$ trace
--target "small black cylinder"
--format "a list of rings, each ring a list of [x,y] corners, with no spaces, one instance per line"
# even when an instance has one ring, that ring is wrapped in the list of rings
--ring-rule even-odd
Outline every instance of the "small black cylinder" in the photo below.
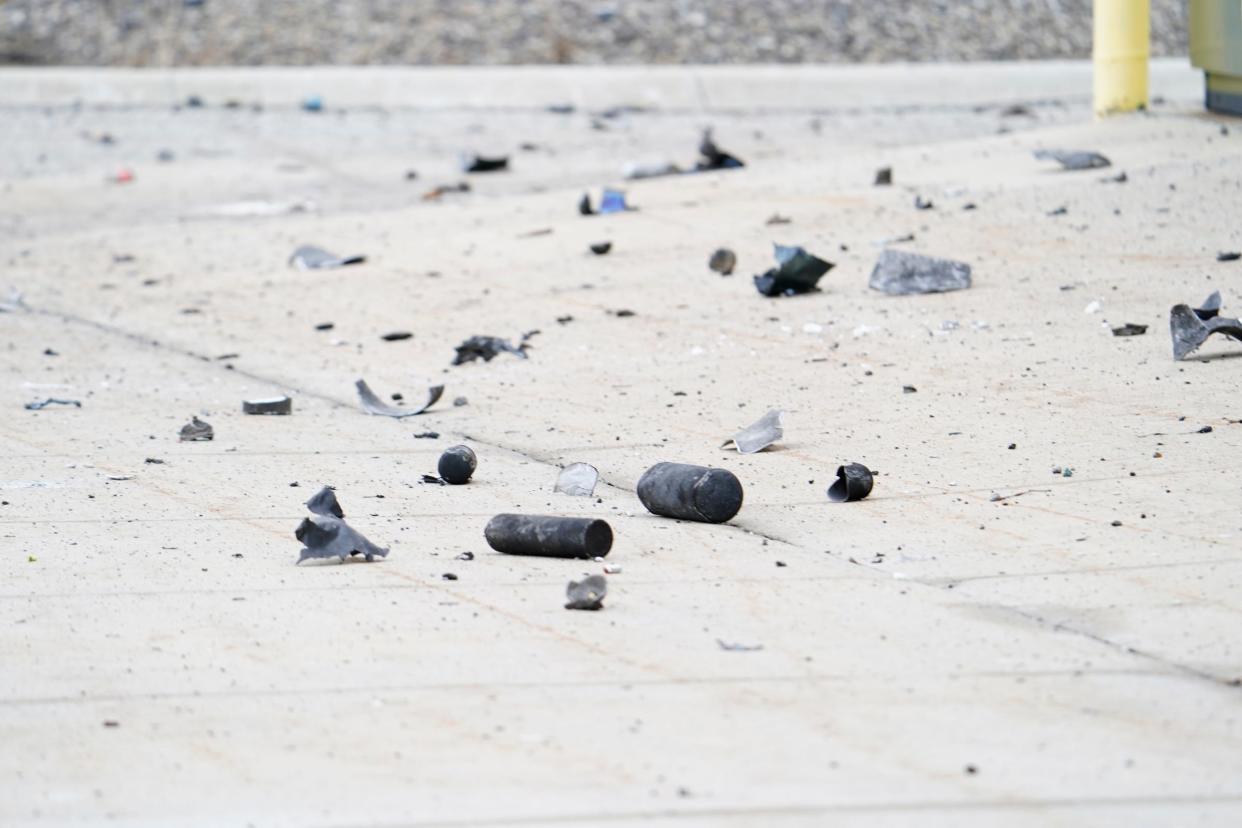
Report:
[[[506,514],[500,514],[491,519],[485,529],[486,540],[493,549],[504,554],[565,558],[588,559],[607,556],[613,543],[613,533],[608,523],[600,519]]]
[[[468,446],[458,445],[446,449],[441,456],[438,463],[438,474],[445,482],[455,485],[460,485],[468,482],[477,467],[477,458],[475,454]]]
[[[741,508],[743,500],[743,488],[737,477],[727,470],[675,463],[663,462],[650,468],[638,482],[637,493],[644,506],[652,513],[667,517],[710,523],[723,523],[734,517]]]
[[[873,485],[873,476],[870,470],[862,464],[852,463],[838,468],[837,473],[838,480],[829,487],[827,494],[829,499],[834,502],[847,502],[861,500],[865,498],[871,493]]]

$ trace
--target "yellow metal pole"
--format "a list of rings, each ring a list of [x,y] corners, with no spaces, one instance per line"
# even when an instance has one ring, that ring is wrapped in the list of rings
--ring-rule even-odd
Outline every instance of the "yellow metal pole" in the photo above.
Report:
[[[1094,0],[1094,110],[1098,116],[1147,108],[1149,96],[1148,62],[1150,47],[1150,0]]]

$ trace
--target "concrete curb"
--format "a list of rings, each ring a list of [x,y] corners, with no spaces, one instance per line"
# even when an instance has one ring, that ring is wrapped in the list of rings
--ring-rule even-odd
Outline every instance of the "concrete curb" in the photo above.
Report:
[[[815,110],[906,107],[964,107],[1021,101],[1084,100],[1091,95],[1091,63],[1084,61],[947,64],[694,66],[676,67],[269,67],[161,69],[15,68],[0,70],[0,106],[167,106],[197,94],[210,106],[232,100],[269,106],[293,106],[309,95],[321,96],[328,107],[413,107],[437,109],[541,108],[564,103],[590,110],[625,104],[673,110]],[[1202,76],[1184,59],[1160,59],[1152,62],[1152,94],[1173,101],[1195,101],[1203,95]]]

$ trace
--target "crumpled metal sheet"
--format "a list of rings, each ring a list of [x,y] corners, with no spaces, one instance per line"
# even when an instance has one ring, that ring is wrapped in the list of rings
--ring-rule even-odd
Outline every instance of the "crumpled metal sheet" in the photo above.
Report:
[[[309,511],[315,514],[340,518],[346,517],[336,497],[334,489],[329,486],[325,486],[304,504]]]
[[[603,609],[603,601],[607,593],[607,585],[606,578],[602,575],[591,575],[579,582],[571,581],[567,587],[567,595],[568,601],[565,605],[566,609],[574,610],[597,611]]]
[[[214,429],[210,424],[200,419],[196,416],[193,416],[191,422],[182,427],[179,433],[179,438],[181,442],[210,441],[214,439]]]
[[[1106,157],[1098,152],[1090,151],[1055,149],[1041,149],[1034,152],[1034,157],[1039,160],[1053,160],[1057,162],[1066,170],[1073,171],[1097,169],[1111,166],[1111,161]]]
[[[329,269],[358,264],[365,262],[367,258],[363,255],[339,256],[321,248],[309,245],[304,245],[296,249],[289,260],[290,265],[302,270],[319,269]]]
[[[783,426],[784,410],[770,410],[757,422],[739,432],[721,446],[734,445],[740,454],[754,454],[764,450],[783,438]]]
[[[381,400],[369,387],[363,379],[358,379],[355,384],[363,410],[372,415],[392,417],[399,419],[424,413],[440,399],[444,391],[444,385],[431,386],[427,391],[427,397],[423,404],[416,408],[405,408],[388,405]]]
[[[761,275],[754,276],[754,284],[760,294],[770,297],[799,295],[818,290],[817,286],[820,278],[834,268],[834,264],[818,258],[807,252],[804,248],[774,245],[774,253],[778,266]]]
[[[1219,314],[1222,301],[1218,290],[1206,300],[1201,308],[1193,309],[1184,304],[1175,305],[1170,311],[1170,328],[1175,360],[1183,360],[1203,345],[1210,336],[1218,333],[1242,342],[1242,320],[1220,317]]]
[[[77,400],[52,398],[48,398],[41,401],[27,403],[23,406],[27,410],[35,411],[42,410],[52,405],[75,407],[80,409],[82,406],[81,402]]]
[[[540,331],[531,331],[522,335],[518,344],[514,345],[507,340],[492,336],[472,336],[456,348],[456,353],[452,365],[456,366],[472,362],[480,359],[485,362],[489,362],[501,353],[510,353],[523,359],[527,359],[528,341]]]
[[[466,173],[485,173],[507,171],[509,167],[509,156],[488,157],[470,153],[461,155],[460,163],[462,171]]]
[[[555,492],[572,496],[581,496],[588,497],[592,496],[599,479],[599,472],[594,466],[584,463],[573,463],[561,471],[555,486]]]
[[[971,266],[960,262],[892,249],[885,249],[881,253],[869,280],[870,287],[890,295],[908,295],[946,292],[970,288],[972,284]]]
[[[336,558],[343,562],[351,556],[362,555],[369,563],[377,557],[385,558],[390,550],[376,545],[351,527],[342,519],[329,515],[314,515],[304,519],[295,531],[295,538],[304,543],[297,564],[310,559],[325,559]]]

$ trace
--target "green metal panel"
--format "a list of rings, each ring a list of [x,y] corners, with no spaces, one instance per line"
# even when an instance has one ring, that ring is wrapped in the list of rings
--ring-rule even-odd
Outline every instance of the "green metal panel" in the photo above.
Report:
[[[1190,0],[1190,48],[1192,64],[1206,71],[1207,108],[1214,111],[1242,115],[1242,0]]]

